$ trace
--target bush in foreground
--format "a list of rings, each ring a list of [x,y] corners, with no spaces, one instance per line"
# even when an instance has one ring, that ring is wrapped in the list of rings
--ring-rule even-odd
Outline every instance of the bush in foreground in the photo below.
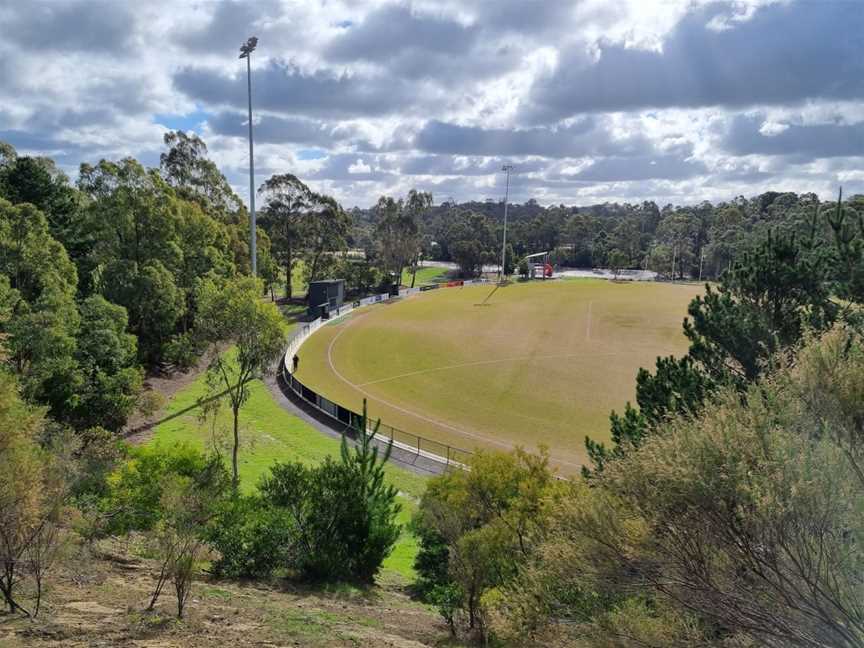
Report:
[[[536,546],[544,539],[552,506],[563,493],[566,487],[555,479],[546,454],[534,455],[518,449],[512,453],[479,452],[469,460],[469,470],[449,472],[431,479],[412,524],[420,542],[420,550],[414,565],[419,575],[418,586],[425,599],[436,606],[454,634],[462,627],[484,639],[488,638],[488,601],[495,599],[495,591],[517,577],[533,556]]]
[[[683,417],[668,422],[638,449],[607,466],[590,488],[582,484],[555,510],[548,534],[528,567],[506,587],[498,606],[501,633],[516,637],[523,646],[532,638],[539,644],[589,639],[589,645],[864,646],[864,615],[861,610],[864,531],[861,514],[864,455],[864,337],[838,328],[800,350],[794,364],[752,386],[743,394],[730,387],[696,419]]]
[[[309,467],[297,462],[276,464],[262,481],[257,495],[232,500],[209,526],[208,539],[221,556],[213,566],[218,574],[233,577],[264,577],[275,573],[292,574],[311,580],[343,580],[371,582],[396,542],[400,529],[395,519],[399,511],[395,488],[385,483],[383,466],[389,457],[389,447],[381,457],[373,441],[375,432],[361,432],[366,429],[364,418],[355,448],[350,448],[344,437],[339,462],[328,457],[318,466]]]

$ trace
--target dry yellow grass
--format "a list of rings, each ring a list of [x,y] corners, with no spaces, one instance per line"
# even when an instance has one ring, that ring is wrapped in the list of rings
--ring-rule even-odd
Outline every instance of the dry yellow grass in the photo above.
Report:
[[[540,283],[514,284],[496,291],[486,306],[476,306],[492,290],[489,286],[442,289],[395,302],[371,306],[320,329],[301,349],[298,379],[342,405],[358,410],[365,395],[371,415],[397,428],[467,450],[479,446],[506,449],[520,444],[530,449],[545,443],[561,472],[574,472],[584,459],[584,436],[607,439],[609,413],[635,397],[635,375],[640,366],[652,367],[658,355],[683,354],[687,347],[681,325],[689,301],[702,290],[696,286],[610,282],[595,279]]]

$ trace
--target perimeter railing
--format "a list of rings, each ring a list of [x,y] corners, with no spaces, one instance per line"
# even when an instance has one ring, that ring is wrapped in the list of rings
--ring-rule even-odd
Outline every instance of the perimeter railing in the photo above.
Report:
[[[341,307],[332,312],[328,319],[319,318],[301,325],[290,338],[282,361],[280,371],[283,383],[290,392],[305,403],[329,418],[335,426],[349,433],[360,428],[362,415],[332,400],[303,384],[292,372],[294,357],[304,342],[323,325],[345,317],[360,307],[387,301],[393,298],[387,292],[370,296]],[[440,464],[445,468],[463,468],[473,452],[413,434],[387,424],[380,421],[376,436],[380,441],[391,442],[395,448]],[[400,290],[399,297],[435,289],[485,283],[489,282],[485,280],[450,281],[442,284],[431,284]]]

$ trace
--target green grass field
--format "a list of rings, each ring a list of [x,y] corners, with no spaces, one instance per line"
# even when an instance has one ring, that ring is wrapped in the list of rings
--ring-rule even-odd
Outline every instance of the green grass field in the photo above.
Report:
[[[307,464],[316,464],[328,456],[339,457],[339,442],[323,434],[284,410],[276,403],[263,381],[253,381],[251,395],[240,414],[241,430],[240,471],[242,490],[249,492],[255,489],[260,479],[276,461],[300,461]],[[193,383],[175,394],[168,406],[165,420],[157,426],[151,443],[160,443],[167,446],[179,442],[185,442],[201,449],[213,449],[213,425],[199,421],[200,410],[197,406],[198,399],[205,395],[206,389],[205,379],[203,375]],[[389,463],[386,468],[389,481],[399,489],[402,509],[399,520],[403,524],[408,522],[425,487],[427,479]],[[410,579],[413,574],[413,561],[417,551],[416,539],[405,528],[393,552],[383,567]],[[219,412],[216,422],[216,438],[227,439],[232,423],[230,409],[226,406]]]
[[[420,267],[416,273],[415,286],[419,286],[428,283],[442,282],[447,280],[450,271],[445,268],[435,267]],[[412,275],[410,271],[406,269],[402,274],[401,283],[407,286],[411,286]]]
[[[688,348],[680,326],[689,302],[702,287],[647,283],[616,283],[600,280],[578,280],[542,283],[518,283],[499,289],[485,306],[478,306],[493,288],[489,286],[442,289],[394,302],[374,305],[323,328],[306,342],[300,352],[299,380],[350,409],[359,409],[364,396],[368,399],[370,414],[399,429],[465,449],[481,446],[504,449],[520,444],[530,449],[545,443],[561,473],[573,473],[584,460],[584,439],[587,434],[598,440],[607,440],[610,410],[621,410],[635,395],[635,379],[638,367],[653,367],[657,355],[683,354]]]

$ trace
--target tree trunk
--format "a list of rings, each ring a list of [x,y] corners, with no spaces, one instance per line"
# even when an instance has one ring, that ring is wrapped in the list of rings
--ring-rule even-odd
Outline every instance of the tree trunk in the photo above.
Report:
[[[167,562],[163,561],[159,576],[157,580],[157,583],[148,606],[145,610],[150,611],[154,610],[156,604],[160,596],[165,583],[167,579]]]
[[[30,618],[30,613],[18,604],[13,597],[13,588],[15,584],[15,568],[16,564],[14,560],[4,561],[2,578],[0,578],[0,590],[7,605],[9,612],[14,613],[17,609]]]
[[[33,614],[34,618],[38,616],[40,609],[41,605],[42,591],[42,579],[41,575],[35,578],[36,589],[36,593],[35,608]]]
[[[416,277],[418,262],[419,261],[415,259],[413,266],[412,279],[410,288],[411,286],[412,290],[415,286]]]
[[[286,298],[290,300],[292,296],[292,248],[289,242],[286,251]]]
[[[232,483],[235,490],[237,490],[239,483],[238,458],[239,440],[239,406],[232,405],[233,419],[233,437],[232,460]]]
[[[317,280],[317,274],[320,256],[323,252],[319,251],[314,254],[309,276],[310,276],[310,280]]]

